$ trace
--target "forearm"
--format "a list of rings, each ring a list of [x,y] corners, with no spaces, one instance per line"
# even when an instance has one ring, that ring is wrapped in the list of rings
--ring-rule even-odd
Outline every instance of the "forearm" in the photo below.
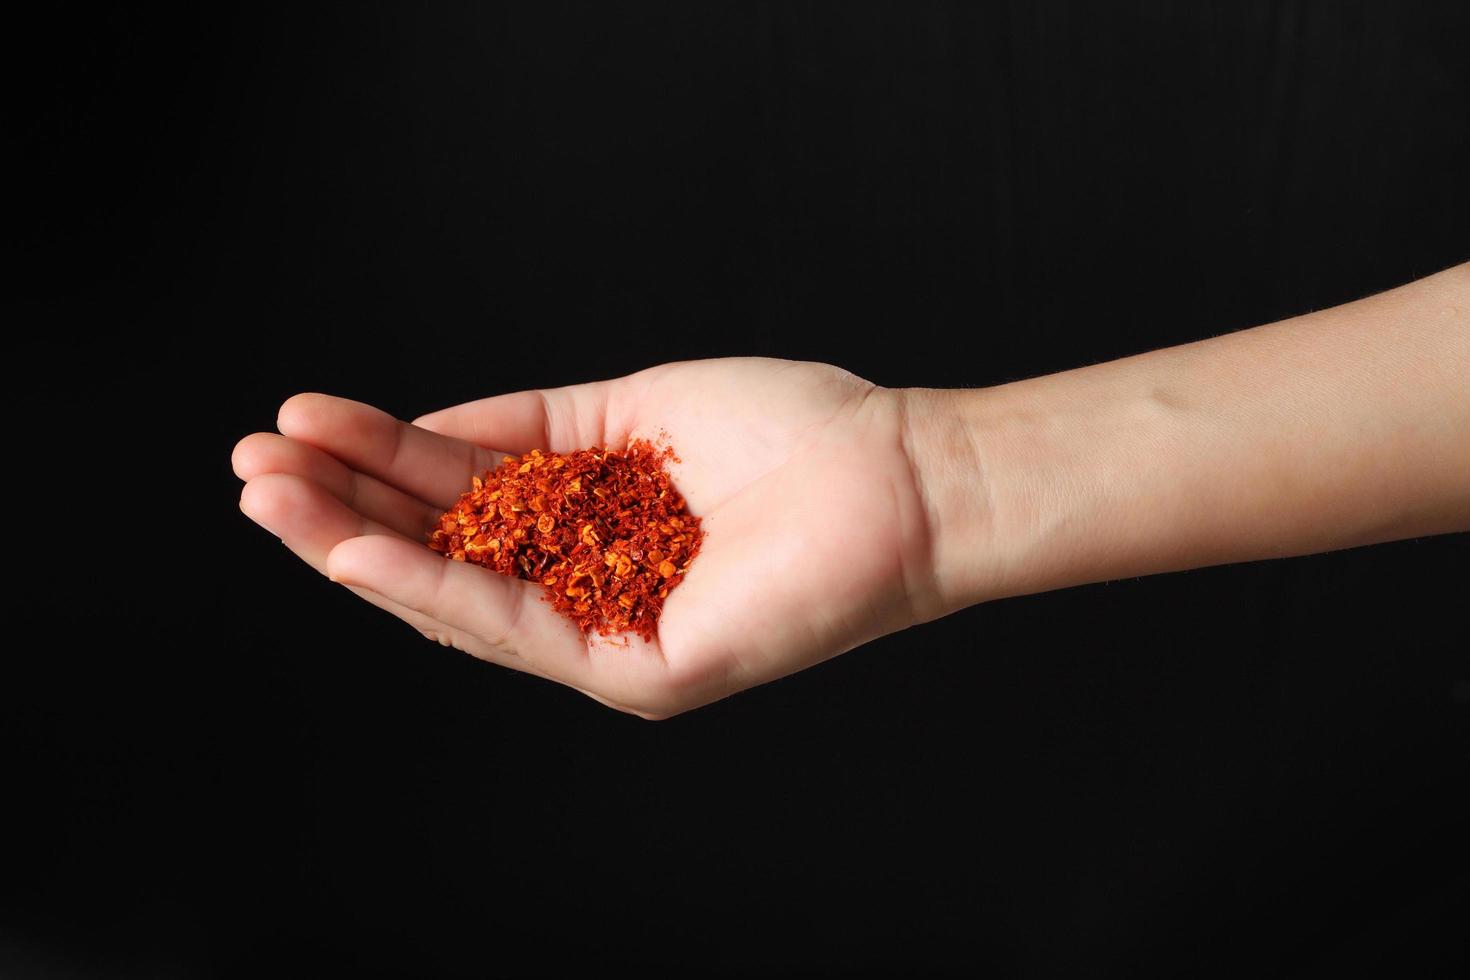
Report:
[[[1470,263],[1354,303],[1225,336],[976,392],[905,389],[907,442],[926,512],[939,606],[949,610],[982,600],[1102,580],[1223,563],[1295,555],[1470,528],[1470,268]]]

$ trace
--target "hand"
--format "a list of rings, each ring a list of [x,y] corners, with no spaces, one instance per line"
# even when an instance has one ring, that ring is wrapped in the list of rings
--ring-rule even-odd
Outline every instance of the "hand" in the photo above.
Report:
[[[828,365],[763,359],[727,359],[667,364],[612,381],[497,396],[402,423],[368,406],[323,395],[296,395],[281,408],[278,435],[252,434],[235,447],[235,470],[246,482],[240,506],[312,565],[446,645],[575,687],[599,701],[648,718],[666,717],[812,665],[885,633],[982,601],[1122,577],[1470,530],[1470,403],[1463,382],[1470,368],[1470,263],[1354,303],[1198,342],[987,389],[883,389]],[[541,587],[439,556],[423,542],[439,515],[500,452],[563,451],[656,436],[663,430],[682,459],[673,476],[708,533],[700,554],[665,604],[655,642],[612,643],[583,635],[540,599]]]
[[[612,381],[496,396],[427,415],[408,425],[366,405],[321,394],[298,394],[281,406],[277,434],[259,432],[240,441],[233,454],[235,472],[246,482],[240,507],[311,565],[440,642],[485,660],[567,684],[605,704],[647,718],[664,718],[793,672],[939,613],[926,507],[908,451],[905,396],[828,365],[754,358],[669,363]],[[586,637],[542,599],[543,587],[445,558],[424,545],[427,531],[469,485],[471,476],[493,467],[500,455],[538,448],[562,452],[654,436],[663,430],[683,462],[673,467],[674,480],[708,534],[686,580],[669,595],[654,639]]]

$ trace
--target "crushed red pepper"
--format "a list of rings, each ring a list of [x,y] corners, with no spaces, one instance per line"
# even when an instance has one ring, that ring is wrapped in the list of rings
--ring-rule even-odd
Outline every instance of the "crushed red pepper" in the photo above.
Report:
[[[553,608],[571,618],[583,632],[610,635],[631,631],[651,640],[666,596],[682,581],[701,544],[704,532],[671,482],[666,463],[679,461],[671,447],[657,448],[647,440],[636,439],[623,451],[597,447],[561,454],[533,450],[525,456],[505,456],[494,470],[472,478],[472,487],[443,515],[428,537],[428,546],[450,559],[477,563],[500,573],[543,584]]]

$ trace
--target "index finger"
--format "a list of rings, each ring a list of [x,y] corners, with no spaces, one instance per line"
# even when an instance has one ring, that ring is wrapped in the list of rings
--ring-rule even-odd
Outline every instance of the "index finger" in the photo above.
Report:
[[[534,449],[563,452],[609,442],[616,431],[626,431],[628,420],[610,417],[611,396],[614,386],[627,379],[616,379],[545,389],[535,389],[497,395],[454,406],[414,419],[414,425],[448,436],[485,446],[492,445],[520,455]]]
[[[440,510],[451,505],[468,487],[471,475],[494,468],[503,454],[480,445],[403,422],[368,404],[319,393],[305,393],[293,396],[282,405],[278,417],[278,429],[284,435],[319,448],[354,469],[370,475]]]

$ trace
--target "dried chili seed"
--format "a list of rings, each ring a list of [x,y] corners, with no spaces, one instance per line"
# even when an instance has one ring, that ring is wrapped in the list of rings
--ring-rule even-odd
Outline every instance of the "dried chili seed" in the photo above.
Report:
[[[573,619],[582,631],[609,635],[630,630],[651,639],[664,599],[683,577],[703,538],[699,518],[689,514],[684,500],[671,483],[665,463],[678,460],[670,448],[656,449],[645,440],[635,440],[625,452],[596,447],[562,455],[535,450],[523,456],[505,456],[497,468],[471,478],[471,487],[428,534],[428,546],[452,559],[476,563],[505,574],[540,582],[554,608]]]

